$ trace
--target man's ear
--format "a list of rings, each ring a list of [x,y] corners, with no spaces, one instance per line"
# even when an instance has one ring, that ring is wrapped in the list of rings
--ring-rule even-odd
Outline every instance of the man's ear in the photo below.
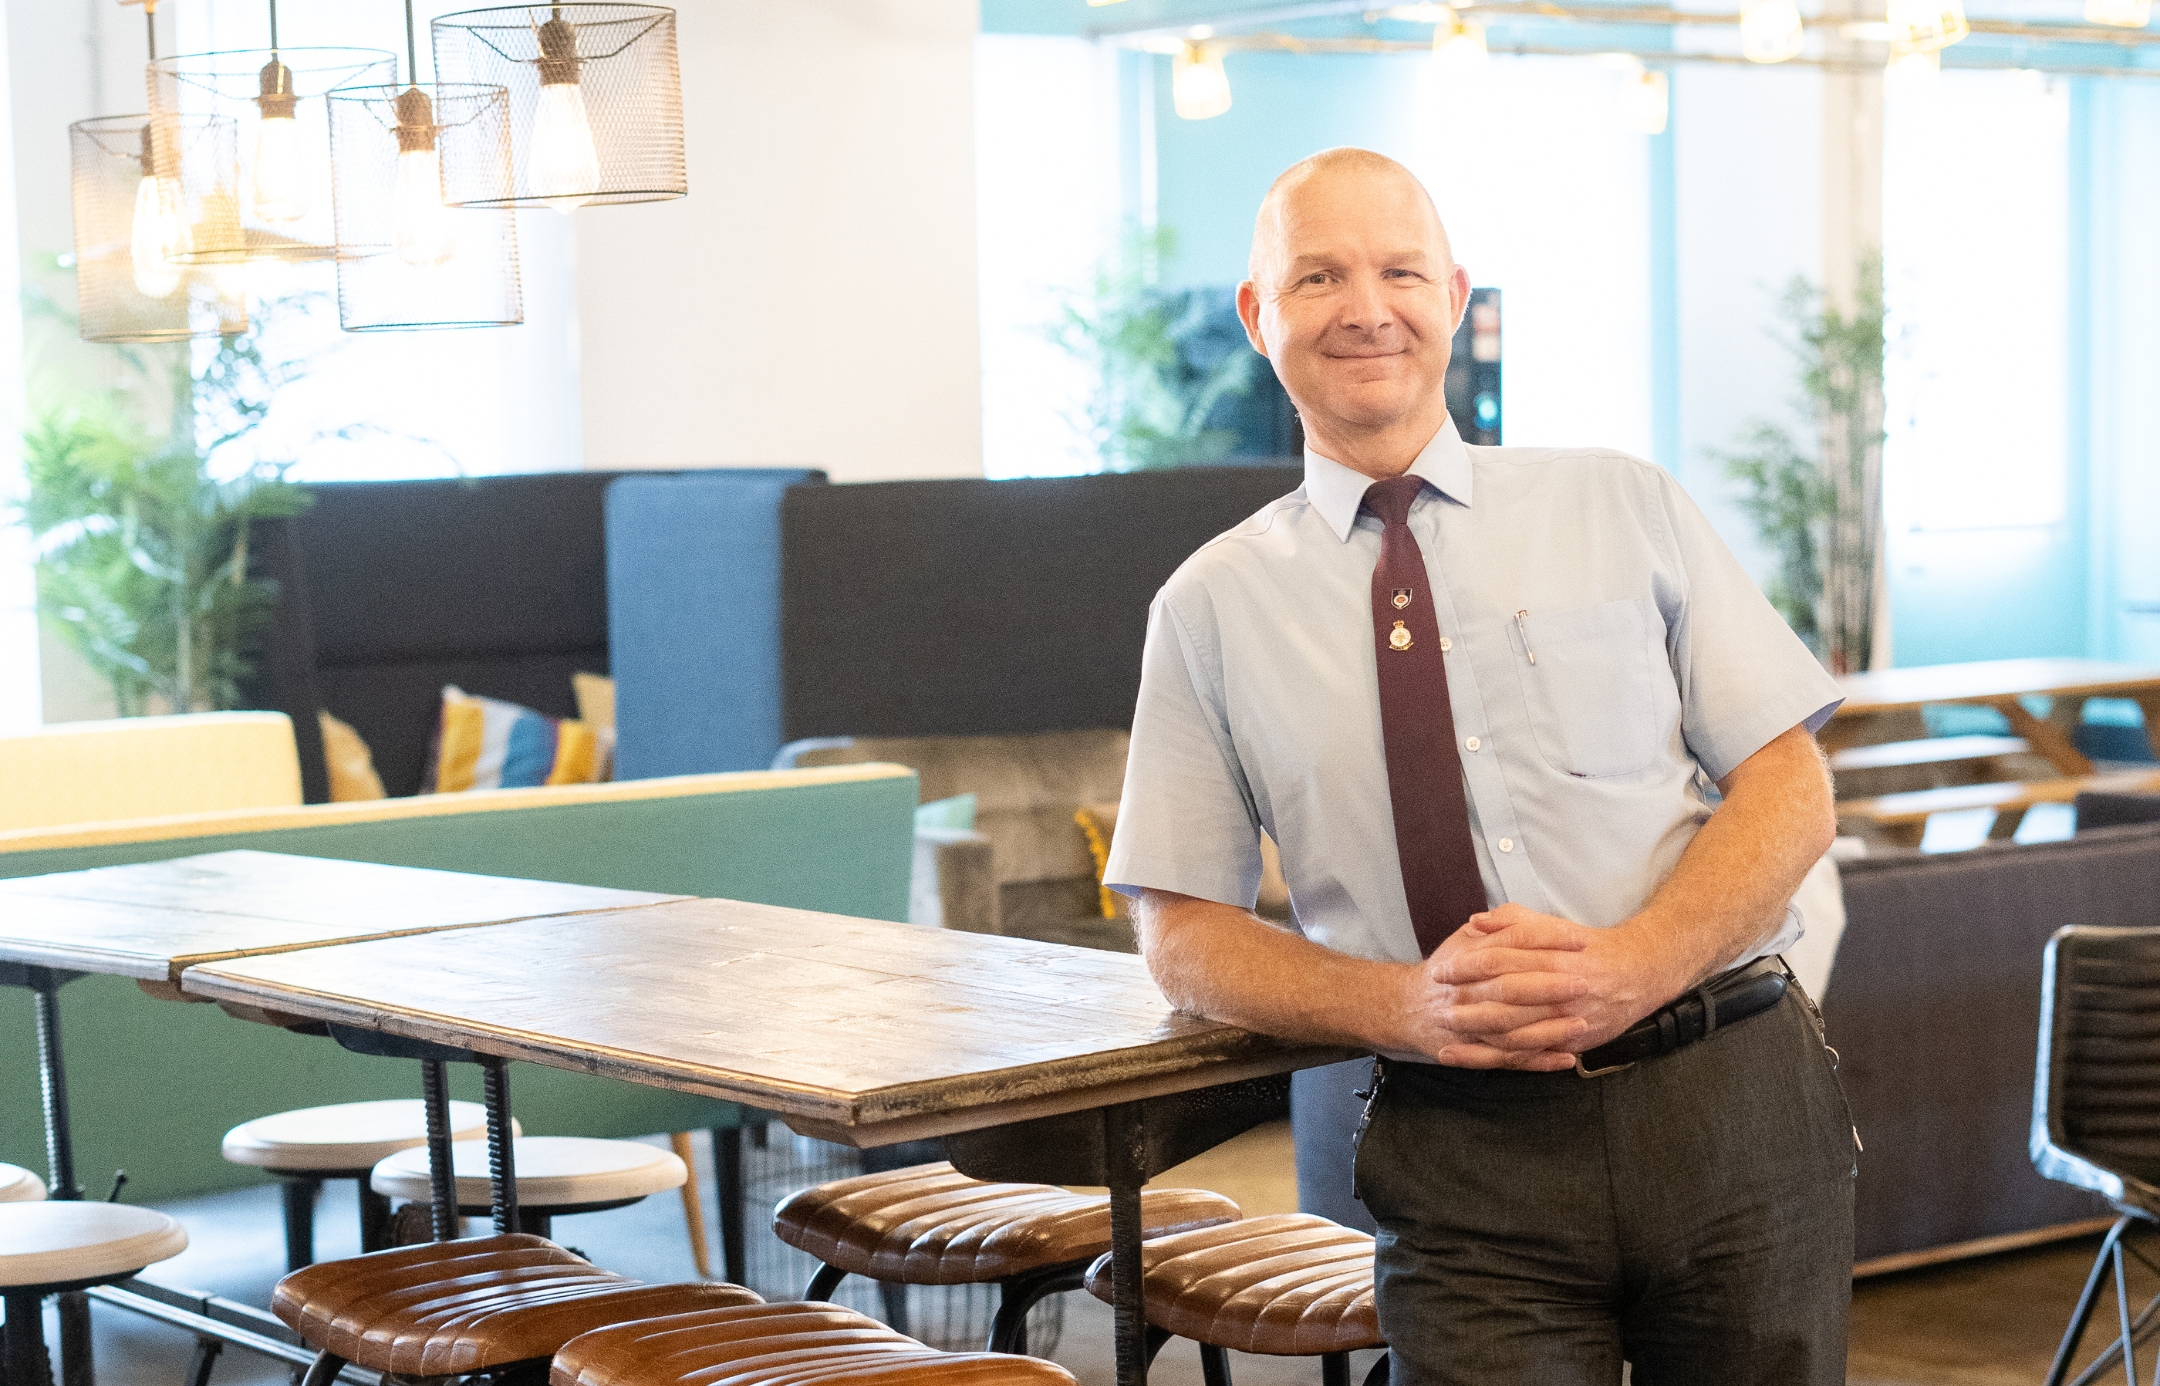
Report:
[[[1451,324],[1451,333],[1460,327],[1470,299],[1470,280],[1466,269],[1458,263],[1453,266],[1450,281],[1450,291],[1452,303]]]
[[[1258,288],[1255,283],[1249,279],[1240,283],[1237,293],[1237,311],[1253,349],[1264,357],[1269,356],[1259,325],[1261,307]]]

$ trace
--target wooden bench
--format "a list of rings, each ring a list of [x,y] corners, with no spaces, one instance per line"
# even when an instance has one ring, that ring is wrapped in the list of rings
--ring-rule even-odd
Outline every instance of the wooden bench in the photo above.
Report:
[[[1830,764],[1841,795],[1862,798],[1945,787],[2055,777],[2054,767],[2021,736],[1965,735],[1913,739],[1849,747],[1830,752]]]
[[[1836,809],[1842,825],[1857,825],[1867,830],[1861,835],[1885,838],[1900,846],[1917,847],[1923,838],[1928,817],[1938,812],[1992,808],[1997,814],[1988,836],[1992,839],[2008,839],[2015,834],[2027,810],[2038,803],[2071,803],[2080,792],[2088,789],[2121,792],[2160,791],[2160,773],[2140,772],[2058,778],[2046,780],[1943,787],[1840,802]]]

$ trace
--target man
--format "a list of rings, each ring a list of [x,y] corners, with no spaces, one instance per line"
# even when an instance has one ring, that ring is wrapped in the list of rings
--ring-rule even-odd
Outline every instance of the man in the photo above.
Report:
[[[1828,779],[1811,736],[1840,697],[1667,473],[1611,450],[1467,448],[1446,415],[1442,381],[1469,287],[1425,189],[1395,162],[1343,148],[1308,158],[1279,178],[1260,210],[1239,313],[1300,411],[1308,442],[1305,485],[1199,551],[1166,584],[1153,607],[1121,816],[1105,879],[1136,900],[1141,946],[1164,992],[1181,1007],[1283,1037],[1354,1044],[1381,1054],[1356,1167],[1360,1193],[1379,1223],[1378,1302],[1398,1384],[1616,1383],[1627,1360],[1638,1383],[1843,1383],[1855,1138],[1818,1022],[1774,956],[1800,933],[1787,902],[1835,833]],[[1278,843],[1300,931],[1278,930],[1252,914],[1262,829]]]

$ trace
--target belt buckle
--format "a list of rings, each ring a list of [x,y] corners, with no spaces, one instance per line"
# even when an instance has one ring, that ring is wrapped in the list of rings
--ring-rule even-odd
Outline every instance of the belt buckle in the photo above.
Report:
[[[1606,1076],[1624,1071],[1635,1066],[1637,1061],[1632,1061],[1596,1069],[1586,1069],[1579,1054],[1575,1056],[1574,1071],[1580,1078],[1591,1079]]]

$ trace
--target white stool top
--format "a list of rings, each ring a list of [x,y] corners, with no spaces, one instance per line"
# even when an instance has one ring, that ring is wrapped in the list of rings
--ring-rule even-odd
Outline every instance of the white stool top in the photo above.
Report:
[[[685,1165],[673,1152],[633,1141],[570,1137],[519,1137],[514,1143],[518,1201],[535,1209],[636,1198],[682,1186],[689,1176]],[[424,1147],[393,1153],[375,1166],[370,1184],[378,1194],[424,1202],[431,1196],[427,1153]],[[455,1142],[452,1147],[458,1202],[466,1208],[490,1202],[487,1143],[478,1140]]]
[[[171,1217],[150,1209],[111,1203],[76,1201],[0,1203],[0,1287],[41,1285],[128,1274],[178,1254],[189,1244],[184,1228]]]
[[[425,1104],[419,1099],[358,1102],[298,1109],[254,1119],[233,1128],[223,1138],[222,1155],[232,1163],[283,1170],[366,1170],[396,1151],[425,1146]],[[454,1101],[448,1104],[453,1141],[485,1137],[485,1110],[480,1104]]]
[[[0,1163],[0,1203],[41,1201],[46,1198],[47,1188],[41,1178],[31,1171],[11,1164]]]

